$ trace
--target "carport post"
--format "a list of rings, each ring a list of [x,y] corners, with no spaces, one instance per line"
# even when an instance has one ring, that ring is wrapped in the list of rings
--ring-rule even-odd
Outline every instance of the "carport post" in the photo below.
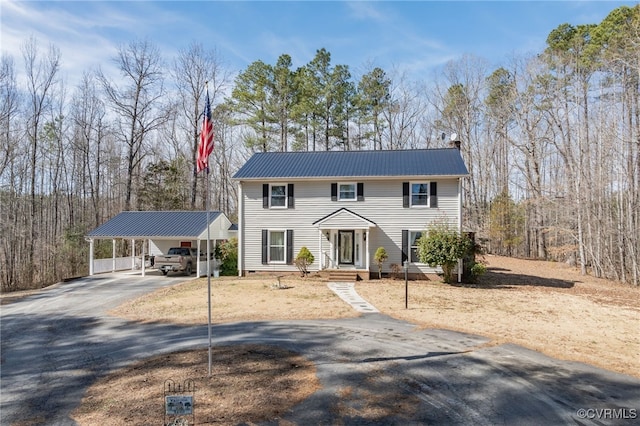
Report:
[[[145,251],[146,253],[145,246],[146,240],[143,239],[142,247],[141,262],[141,273],[142,277],[145,277]]]
[[[133,238],[131,241],[131,270],[135,270],[135,241]]]
[[[116,270],[116,240],[114,239],[112,239],[112,272],[115,272]]]
[[[89,275],[92,276],[94,275],[94,240],[95,239],[91,238],[88,240],[90,245],[89,248]]]

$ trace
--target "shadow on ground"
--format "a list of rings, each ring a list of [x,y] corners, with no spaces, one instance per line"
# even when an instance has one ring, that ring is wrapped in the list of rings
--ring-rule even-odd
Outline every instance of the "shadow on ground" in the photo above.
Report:
[[[557,288],[572,288],[577,281],[573,281],[522,274],[510,272],[510,270],[498,267],[490,267],[485,274],[480,277],[478,281],[474,286],[475,288],[496,289],[512,288],[522,286],[531,286]]]

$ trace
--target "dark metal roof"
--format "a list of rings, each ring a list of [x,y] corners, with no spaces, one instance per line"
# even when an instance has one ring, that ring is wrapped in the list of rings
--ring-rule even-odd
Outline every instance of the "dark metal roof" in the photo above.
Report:
[[[236,173],[233,178],[237,180],[273,178],[297,178],[368,177],[435,176],[467,176],[468,172],[459,150],[455,148],[443,148],[441,149],[393,150],[381,151],[323,151],[277,152],[255,153]]]
[[[86,237],[95,238],[141,238],[164,237],[189,237],[198,238],[207,228],[207,211],[124,211],[88,233]],[[213,223],[222,213],[217,211],[209,211],[209,223]]]

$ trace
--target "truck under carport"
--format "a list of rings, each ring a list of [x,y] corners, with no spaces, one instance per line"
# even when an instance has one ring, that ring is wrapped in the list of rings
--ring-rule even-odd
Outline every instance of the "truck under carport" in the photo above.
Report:
[[[146,263],[145,258],[165,254],[170,247],[180,246],[197,248],[203,253],[207,254],[207,241],[209,241],[209,249],[212,254],[216,244],[221,241],[237,236],[237,228],[223,212],[215,211],[181,211],[126,211],[120,213],[88,233],[85,239],[90,243],[89,260],[89,275],[104,272],[114,272],[118,270],[141,269],[143,277],[145,275]],[[112,259],[94,259],[94,246],[95,240],[112,240]],[[116,243],[117,239],[130,240],[132,249],[131,256],[116,258]],[[207,275],[207,260],[198,262],[197,271],[198,276]],[[135,250],[135,241],[143,240],[142,252],[136,255]]]

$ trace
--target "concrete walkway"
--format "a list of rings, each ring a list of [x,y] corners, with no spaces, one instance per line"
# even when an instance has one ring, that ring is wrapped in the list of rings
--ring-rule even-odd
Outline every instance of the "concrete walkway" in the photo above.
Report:
[[[356,311],[364,313],[379,313],[379,310],[364,299],[356,292],[354,283],[348,282],[329,282],[328,287],[337,294],[340,298],[353,307]]]

